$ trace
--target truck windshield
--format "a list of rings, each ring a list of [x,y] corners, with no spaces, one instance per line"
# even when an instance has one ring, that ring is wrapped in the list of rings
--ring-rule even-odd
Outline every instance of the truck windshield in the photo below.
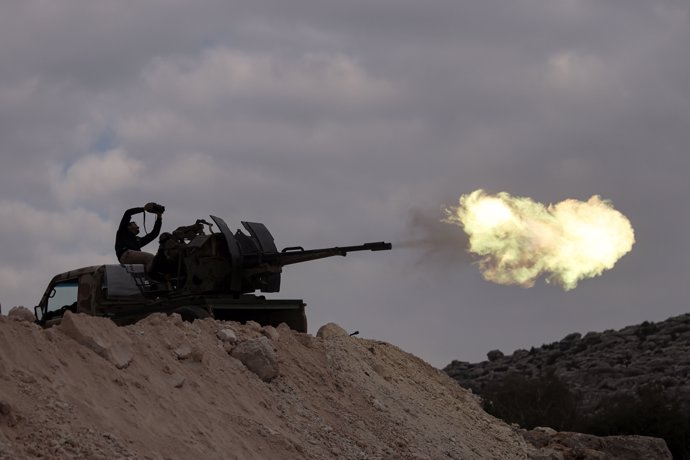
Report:
[[[65,306],[69,307],[77,302],[78,290],[78,280],[69,280],[67,281],[59,282],[54,287],[54,293],[48,300],[47,311],[49,312],[58,310]]]

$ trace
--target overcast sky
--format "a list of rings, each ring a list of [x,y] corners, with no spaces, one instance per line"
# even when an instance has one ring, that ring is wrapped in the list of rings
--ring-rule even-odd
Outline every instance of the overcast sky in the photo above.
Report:
[[[52,275],[76,267],[116,262],[113,246],[116,227],[125,209],[153,201],[165,204],[164,231],[213,214],[224,218],[234,231],[242,220],[266,223],[279,248],[298,245],[315,248],[385,240],[393,243],[394,251],[356,254],[285,267],[281,297],[305,299],[311,334],[331,320],[364,337],[390,342],[440,368],[454,359],[480,362],[492,348],[508,352],[555,341],[572,332],[602,331],[687,313],[690,296],[690,58],[690,3],[686,0],[337,0],[165,0],[128,2],[77,0],[9,0],[0,5],[0,295],[4,314],[14,305],[35,306]],[[444,207],[477,188],[530,197],[545,204],[600,195],[631,220],[637,244],[612,270],[567,292],[541,281],[529,289],[486,282],[463,247],[462,229],[441,222]],[[446,251],[404,243],[436,236],[449,243]]]

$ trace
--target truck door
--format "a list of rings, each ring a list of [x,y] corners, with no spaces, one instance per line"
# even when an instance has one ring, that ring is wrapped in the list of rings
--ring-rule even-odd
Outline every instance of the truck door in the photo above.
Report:
[[[49,326],[60,323],[65,311],[69,310],[75,312],[77,311],[77,307],[79,280],[76,277],[75,279],[56,282],[48,295],[47,304],[43,313],[46,318],[38,318],[44,322],[45,326]]]

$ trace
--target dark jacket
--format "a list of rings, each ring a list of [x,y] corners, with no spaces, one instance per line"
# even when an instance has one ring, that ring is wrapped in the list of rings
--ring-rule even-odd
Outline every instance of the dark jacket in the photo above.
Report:
[[[159,235],[162,223],[162,219],[157,217],[153,228],[151,232],[142,237],[139,237],[133,234],[128,230],[128,226],[131,220],[132,215],[145,212],[144,207],[130,208],[125,212],[123,216],[116,234],[115,250],[118,260],[123,253],[127,250],[141,251],[141,248],[149,243]]]

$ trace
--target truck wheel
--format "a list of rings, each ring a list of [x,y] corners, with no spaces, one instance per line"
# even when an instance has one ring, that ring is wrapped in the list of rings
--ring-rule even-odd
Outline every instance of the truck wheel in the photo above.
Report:
[[[202,308],[198,307],[181,307],[174,310],[173,313],[176,313],[180,315],[184,321],[190,322],[190,323],[197,319],[202,319],[210,317],[210,313],[206,310]]]

